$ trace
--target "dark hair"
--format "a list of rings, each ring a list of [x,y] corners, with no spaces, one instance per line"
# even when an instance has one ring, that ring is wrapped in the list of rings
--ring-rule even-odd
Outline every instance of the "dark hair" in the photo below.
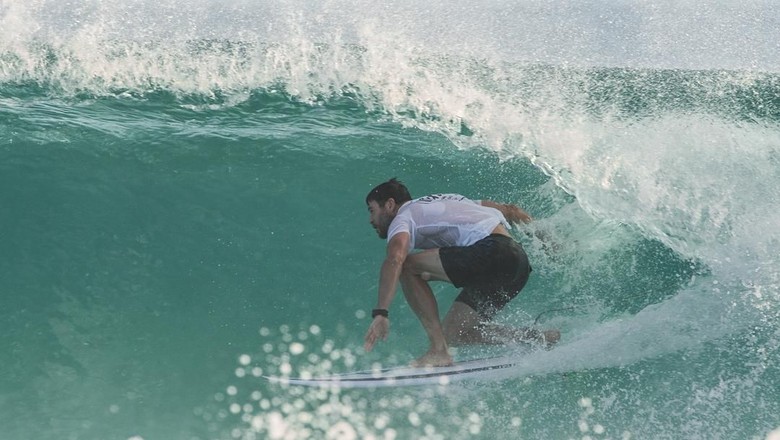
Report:
[[[394,199],[397,204],[400,205],[408,201],[412,200],[411,196],[406,186],[396,178],[392,178],[376,187],[369,192],[366,198],[366,205],[373,201],[377,202],[382,207],[390,198]]]

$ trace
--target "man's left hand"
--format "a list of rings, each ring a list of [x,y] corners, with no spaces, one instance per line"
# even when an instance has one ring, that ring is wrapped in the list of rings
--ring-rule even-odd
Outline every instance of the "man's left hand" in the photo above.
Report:
[[[372,323],[369,328],[365,338],[364,348],[367,352],[372,350],[373,347],[378,340],[385,340],[389,332],[389,319],[383,316],[379,315],[374,318]]]

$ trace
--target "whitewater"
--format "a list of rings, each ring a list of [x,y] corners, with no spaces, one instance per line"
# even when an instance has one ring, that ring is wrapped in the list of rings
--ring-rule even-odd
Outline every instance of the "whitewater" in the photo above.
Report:
[[[642,0],[612,2],[481,1],[469,3],[390,1],[378,4],[350,1],[100,1],[0,0],[0,381],[0,439],[472,439],[780,439],[780,268],[776,250],[780,242],[780,8],[768,1],[686,3]],[[385,248],[369,225],[363,198],[371,187],[398,176],[416,196],[445,192],[518,204],[536,219],[513,233],[526,249],[534,270],[528,286],[496,319],[509,324],[557,327],[563,339],[553,350],[526,350],[516,368],[445,386],[372,390],[307,389],[268,383],[263,375],[309,376],[407,364],[427,347],[420,325],[400,294],[393,303],[391,336],[369,354],[362,350]],[[455,351],[457,360],[501,354],[514,348],[470,347]],[[434,288],[443,313],[458,292],[443,283]]]

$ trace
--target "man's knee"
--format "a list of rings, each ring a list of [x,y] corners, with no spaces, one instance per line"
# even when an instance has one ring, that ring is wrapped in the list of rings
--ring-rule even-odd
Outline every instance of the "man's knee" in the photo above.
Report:
[[[431,250],[409,255],[405,260],[402,267],[402,275],[418,277],[425,281],[450,281],[439,259],[437,250]]]
[[[414,254],[407,257],[403,264],[402,269],[401,276],[418,276],[424,280],[428,282],[431,278],[431,274],[423,268],[419,261],[420,259],[419,254]]]
[[[460,345],[462,342],[462,330],[456,326],[448,325],[443,325],[443,332],[446,340],[449,345],[454,346]]]
[[[419,254],[412,254],[407,256],[403,263],[402,271],[408,273],[413,273],[418,266]]]
[[[455,301],[447,315],[443,321],[443,329],[447,342],[453,346],[473,344],[482,340],[481,336],[483,327],[480,315],[468,305],[462,302]]]
[[[466,325],[465,323],[452,324],[448,323],[443,326],[443,332],[446,340],[449,345],[456,346],[472,344],[480,340],[481,340],[481,329],[479,325],[475,326]]]
[[[407,257],[407,260],[403,263],[401,272],[400,277],[403,280],[408,280],[417,275],[414,273],[413,266],[409,263],[409,259]]]

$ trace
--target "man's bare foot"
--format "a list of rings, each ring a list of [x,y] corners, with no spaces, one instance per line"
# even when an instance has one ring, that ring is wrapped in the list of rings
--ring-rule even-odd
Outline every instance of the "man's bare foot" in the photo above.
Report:
[[[556,329],[544,330],[545,331],[528,328],[524,328],[519,339],[522,341],[541,345],[545,348],[549,349],[560,340],[560,331]]]
[[[416,368],[431,367],[438,367],[449,366],[453,365],[453,359],[451,355],[447,353],[441,353],[428,351],[426,354],[411,362],[411,366]]]
[[[547,347],[545,348],[550,348],[560,340],[560,331],[555,329],[550,330],[542,331],[542,343]]]

